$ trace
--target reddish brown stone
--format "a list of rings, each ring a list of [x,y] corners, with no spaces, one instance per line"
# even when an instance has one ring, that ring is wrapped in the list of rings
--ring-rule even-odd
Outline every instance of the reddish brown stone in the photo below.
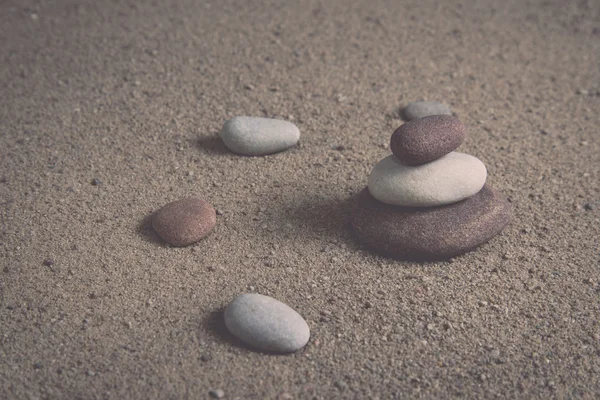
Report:
[[[438,159],[458,148],[464,140],[466,136],[466,131],[465,127],[459,119],[455,117],[447,115],[434,115],[413,120],[401,125],[391,136],[390,148],[393,154],[403,163],[409,165],[418,165]]]
[[[185,198],[166,205],[156,212],[152,221],[152,226],[159,236],[168,243],[175,246],[184,246],[189,245],[198,241],[208,234],[216,224],[216,213],[214,208],[210,204],[203,200],[198,198]]]
[[[351,224],[359,240],[370,247],[400,259],[413,260],[437,260],[446,259],[469,251],[486,242],[503,230],[510,220],[510,203],[490,186],[486,185],[476,195],[460,202],[444,206],[419,208],[391,206],[377,201],[366,188],[358,195],[351,217]]]

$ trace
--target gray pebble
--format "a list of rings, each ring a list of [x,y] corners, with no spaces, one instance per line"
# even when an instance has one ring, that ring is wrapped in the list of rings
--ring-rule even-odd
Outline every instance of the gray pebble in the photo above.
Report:
[[[271,352],[286,353],[297,351],[306,345],[310,337],[310,328],[300,314],[287,305],[271,297],[255,293],[246,293],[235,298],[226,308],[224,314],[225,323],[229,331],[236,337],[246,343],[258,349]]]
[[[276,119],[244,116],[238,116],[227,121],[224,125],[221,132],[221,137],[225,145],[232,151],[239,154],[250,156],[256,156],[265,155],[282,151],[294,146],[298,143],[300,136],[300,131],[293,123],[286,121]]]
[[[409,103],[403,110],[403,114],[406,119],[410,120],[424,117],[434,115],[452,115],[449,107],[441,103],[432,101],[419,101]]]

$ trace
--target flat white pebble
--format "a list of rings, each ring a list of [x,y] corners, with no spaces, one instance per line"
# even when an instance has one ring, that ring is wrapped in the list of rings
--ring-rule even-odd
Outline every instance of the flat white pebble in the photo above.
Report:
[[[454,203],[472,196],[479,192],[486,182],[487,172],[485,165],[477,158],[467,154],[456,152],[452,152],[435,161],[415,166],[408,166],[403,164],[393,155],[387,157],[374,166],[368,180],[368,190],[374,198],[386,204],[401,206],[420,207],[428,207]]]
[[[258,117],[238,116],[227,121],[224,125],[221,132],[221,137],[225,145],[232,151],[239,154],[251,156],[257,156],[280,152],[296,145],[300,137],[300,132],[297,126],[290,122],[282,120]]]
[[[246,343],[258,349],[271,352],[286,353],[297,351],[306,345],[310,337],[310,330],[308,325],[301,315],[287,305],[271,297],[255,293],[247,293],[237,296],[226,308],[224,314],[225,323],[229,331],[236,337]]]
[[[404,108],[403,113],[405,117],[409,120],[420,118],[433,115],[452,115],[449,107],[441,103],[433,101],[420,101],[416,102],[411,102]]]

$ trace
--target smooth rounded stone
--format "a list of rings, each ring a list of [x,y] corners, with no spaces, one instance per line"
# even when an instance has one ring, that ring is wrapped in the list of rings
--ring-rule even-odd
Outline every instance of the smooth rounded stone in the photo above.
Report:
[[[225,323],[229,331],[236,337],[246,343],[258,349],[269,352],[286,353],[297,351],[306,345],[310,337],[310,330],[308,325],[301,315],[287,305],[273,298],[264,295],[253,293],[238,295],[226,308],[224,314]]]
[[[221,132],[221,137],[226,146],[232,151],[239,154],[250,156],[256,156],[269,154],[279,152],[287,149],[297,144],[299,140],[300,134],[299,130],[293,123],[286,121],[274,119],[257,117],[237,116],[227,121],[224,125]]]
[[[486,184],[476,195],[460,202],[444,206],[425,208],[414,208],[391,206],[377,201],[366,188],[358,195],[351,216],[351,224],[358,240],[371,248],[397,258],[408,260],[443,260],[467,252],[486,242],[499,233],[509,223],[511,211],[510,203],[498,192]]]
[[[368,179],[368,187],[370,192],[377,200],[390,205],[417,207],[428,207],[454,203],[474,195],[482,188],[486,181],[487,173],[485,165],[477,158],[467,154],[452,152],[437,160],[416,166],[403,165],[394,155],[390,155],[375,165]]]
[[[450,115],[452,114],[448,106],[438,102],[432,101],[420,101],[409,103],[403,110],[403,115],[407,120],[411,120],[428,116],[435,115]]]
[[[409,165],[417,165],[435,160],[453,151],[459,147],[466,137],[466,130],[464,125],[457,117],[446,115],[434,115],[410,121],[402,125],[391,135],[390,148],[393,154],[403,163]]]
[[[165,205],[156,212],[152,219],[152,224],[153,228],[160,237],[168,243],[174,246],[184,246],[192,244],[200,240],[210,232],[216,223],[216,213],[214,208],[207,202],[199,198],[184,198]]]

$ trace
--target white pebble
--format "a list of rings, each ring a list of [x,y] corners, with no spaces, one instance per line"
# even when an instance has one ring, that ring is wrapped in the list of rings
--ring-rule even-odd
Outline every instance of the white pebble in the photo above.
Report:
[[[310,337],[310,330],[308,325],[301,315],[287,305],[273,298],[255,293],[247,293],[238,296],[228,305],[224,313],[225,324],[230,332],[236,337],[246,343],[258,349],[272,352],[287,353],[297,351],[306,345]]]
[[[432,162],[415,166],[408,166],[403,164],[393,155],[386,157],[373,168],[368,180],[368,190],[374,198],[384,203],[398,206],[427,207],[454,203],[472,196],[479,192],[486,182],[487,172],[485,165],[477,158],[467,154],[455,152],[451,152],[445,156]]]
[[[275,119],[257,117],[239,116],[227,121],[224,125],[221,132],[221,137],[226,146],[232,151],[239,154],[251,156],[257,156],[280,152],[296,145],[300,137],[300,131],[293,123],[286,121]]]

